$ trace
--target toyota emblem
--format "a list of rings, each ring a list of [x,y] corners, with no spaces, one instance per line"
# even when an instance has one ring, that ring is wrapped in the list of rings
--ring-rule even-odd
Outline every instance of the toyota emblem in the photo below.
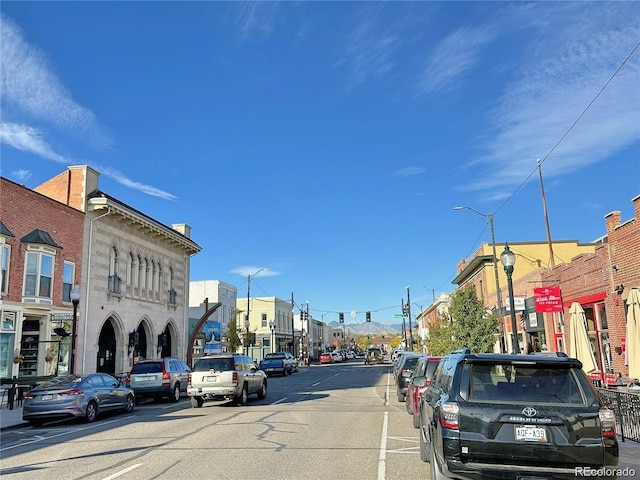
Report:
[[[528,417],[533,417],[537,415],[537,412],[535,408],[531,407],[526,407],[522,409],[522,414]]]

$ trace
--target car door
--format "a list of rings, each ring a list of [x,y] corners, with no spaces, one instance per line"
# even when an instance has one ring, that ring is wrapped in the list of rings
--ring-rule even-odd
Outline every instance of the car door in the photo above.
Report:
[[[100,374],[103,387],[100,387],[104,390],[103,397],[103,405],[110,409],[119,408],[124,404],[126,391],[120,387],[118,380],[106,374]]]

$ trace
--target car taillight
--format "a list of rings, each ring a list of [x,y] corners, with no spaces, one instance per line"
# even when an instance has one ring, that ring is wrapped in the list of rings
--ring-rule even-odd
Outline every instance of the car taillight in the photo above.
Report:
[[[187,384],[190,385],[191,385],[192,381],[192,376],[190,372],[187,377]]]
[[[162,362],[162,376],[163,386],[165,386],[169,385],[171,379],[171,375],[166,371],[165,364],[166,363]]]
[[[25,393],[24,394],[24,398],[27,399],[32,399],[36,397],[37,396],[31,393],[27,392]]]
[[[604,407],[599,410],[599,416],[601,424],[602,436],[605,437],[615,437],[616,434],[615,429],[616,424],[615,415],[613,411]]]
[[[58,392],[57,393],[58,396],[65,396],[78,395],[82,395],[83,393],[83,391],[82,390],[74,389],[70,389],[70,390]]]
[[[125,379],[125,383],[126,385],[130,385],[130,380],[131,372],[129,371],[126,376]]]
[[[232,374],[232,382],[236,384],[238,383],[238,373],[234,371]]]
[[[440,408],[439,420],[442,427],[457,430],[459,427],[459,408],[457,404],[447,403],[443,403]]]

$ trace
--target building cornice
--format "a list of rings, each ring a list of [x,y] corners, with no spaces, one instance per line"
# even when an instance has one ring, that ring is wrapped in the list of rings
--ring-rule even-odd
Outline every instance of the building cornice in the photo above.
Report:
[[[147,230],[178,248],[183,250],[186,254],[191,255],[198,253],[201,249],[199,245],[184,235],[174,229],[159,222],[131,207],[100,191],[96,191],[87,199],[88,210],[94,212],[107,210],[111,215],[115,215],[121,217],[125,222]]]

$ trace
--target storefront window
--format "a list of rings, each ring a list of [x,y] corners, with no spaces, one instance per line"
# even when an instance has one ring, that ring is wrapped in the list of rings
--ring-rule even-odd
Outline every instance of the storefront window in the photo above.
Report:
[[[11,333],[0,333],[0,378],[9,378],[12,376],[13,356],[15,334]]]

